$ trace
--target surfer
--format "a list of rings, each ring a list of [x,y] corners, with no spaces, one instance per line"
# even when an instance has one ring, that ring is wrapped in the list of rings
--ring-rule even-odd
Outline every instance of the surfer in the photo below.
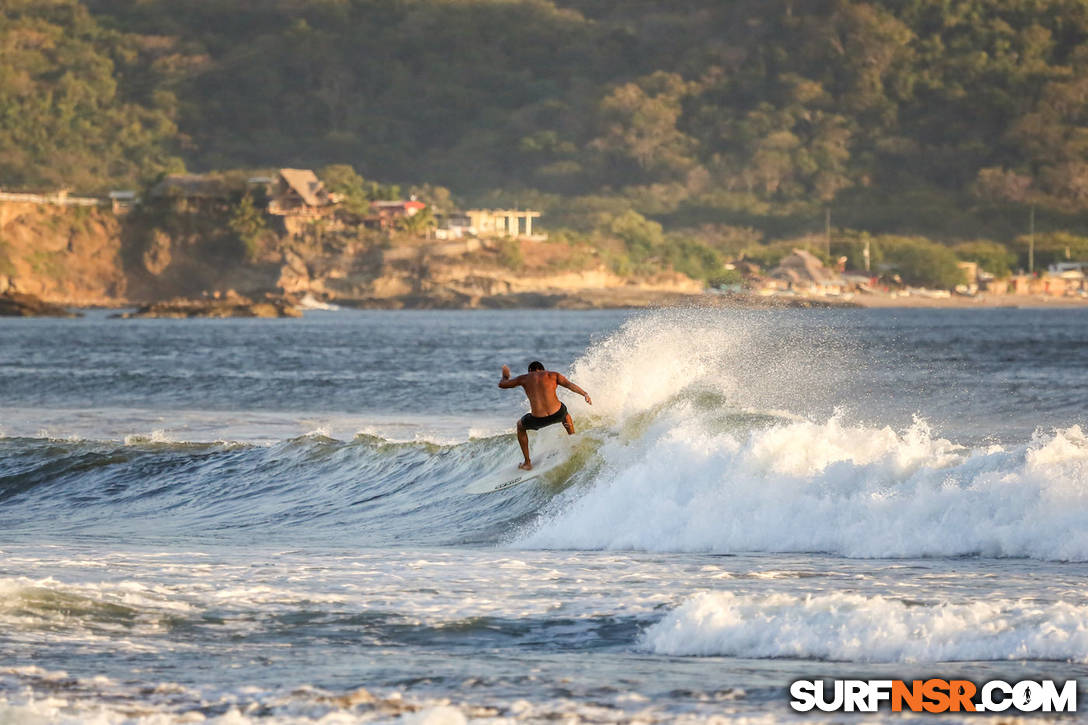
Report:
[[[528,365],[528,373],[511,379],[508,365],[502,365],[502,376],[497,387],[505,389],[522,386],[530,404],[531,412],[523,416],[518,422],[516,428],[518,441],[525,460],[518,468],[525,470],[532,470],[529,452],[527,431],[540,429],[558,423],[562,423],[569,436],[575,432],[572,419],[565,406],[556,395],[557,386],[561,386],[583,396],[587,404],[592,404],[589,394],[573,383],[560,373],[546,370],[540,361],[534,361]]]

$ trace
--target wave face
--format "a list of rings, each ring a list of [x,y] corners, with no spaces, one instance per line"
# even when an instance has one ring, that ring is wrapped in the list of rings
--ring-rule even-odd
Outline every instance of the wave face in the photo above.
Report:
[[[471,496],[463,492],[466,481],[512,462],[516,445],[509,436],[476,440],[454,445],[426,443],[393,443],[367,435],[345,442],[314,434],[267,446],[232,443],[174,443],[132,438],[126,443],[15,438],[0,439],[0,530],[61,534],[239,538],[315,539],[366,545],[471,543],[494,541],[511,526],[540,506],[542,491],[528,486],[507,496]]]
[[[697,593],[643,633],[639,646],[656,654],[702,656],[781,657],[862,662],[939,662],[1019,659],[1088,662],[1088,633],[1083,626],[1088,607],[1061,602],[1046,604],[1005,600],[928,606],[880,596],[870,597],[847,593],[796,596],[788,594],[738,595],[728,592]]]
[[[866,422],[854,412],[835,409],[848,380],[861,368],[859,353],[817,322],[771,326],[753,314],[688,312],[653,313],[629,320],[613,334],[591,346],[571,368],[571,378],[593,393],[594,405],[567,401],[580,429],[571,463],[552,479],[488,495],[467,495],[467,485],[517,462],[517,447],[511,433],[454,443],[394,442],[369,434],[342,441],[317,433],[269,444],[169,442],[168,436],[130,437],[125,442],[18,437],[0,438],[0,531],[59,534],[317,539],[367,545],[497,544],[542,549],[629,549],[662,552],[821,552],[853,557],[936,557],[970,555],[1088,561],[1088,436],[1075,424],[1002,445],[939,435],[921,416],[898,425]],[[534,450],[569,444],[557,427],[533,435]]]

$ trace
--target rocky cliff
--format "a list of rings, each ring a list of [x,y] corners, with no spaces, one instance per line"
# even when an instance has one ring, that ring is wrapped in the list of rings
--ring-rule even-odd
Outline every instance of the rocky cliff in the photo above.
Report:
[[[72,306],[146,304],[179,297],[206,297],[231,291],[258,298],[269,293],[307,295],[344,304],[370,307],[589,306],[644,304],[663,294],[684,295],[701,292],[701,284],[683,275],[668,273],[650,277],[626,278],[617,276],[589,249],[574,250],[564,243],[465,240],[441,242],[379,234],[344,233],[266,234],[250,248],[238,242],[222,212],[177,214],[161,209],[146,209],[121,217],[100,208],[71,208],[0,202],[0,292],[30,293],[48,301]]]
[[[58,304],[81,306],[116,304],[127,297],[127,282],[121,259],[122,243],[121,226],[115,216],[95,208],[68,208],[37,204],[2,202],[0,206],[0,294],[7,292],[30,294]]]

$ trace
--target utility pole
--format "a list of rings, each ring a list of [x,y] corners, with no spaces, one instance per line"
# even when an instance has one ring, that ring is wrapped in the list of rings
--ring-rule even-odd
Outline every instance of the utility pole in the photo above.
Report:
[[[1029,222],[1029,274],[1034,274],[1034,258],[1035,236],[1035,205],[1033,202],[1030,207]]]
[[[831,211],[830,206],[825,208],[825,243],[827,256],[830,260],[831,254],[830,250],[831,242]]]

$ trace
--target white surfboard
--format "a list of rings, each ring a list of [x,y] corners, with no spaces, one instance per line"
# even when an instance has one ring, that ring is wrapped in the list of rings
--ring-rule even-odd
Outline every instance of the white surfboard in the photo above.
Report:
[[[564,446],[546,451],[542,451],[534,456],[532,469],[527,471],[517,468],[516,463],[511,463],[509,468],[502,468],[470,484],[465,491],[469,493],[488,493],[501,491],[526,482],[541,478],[568,461],[571,452]]]

